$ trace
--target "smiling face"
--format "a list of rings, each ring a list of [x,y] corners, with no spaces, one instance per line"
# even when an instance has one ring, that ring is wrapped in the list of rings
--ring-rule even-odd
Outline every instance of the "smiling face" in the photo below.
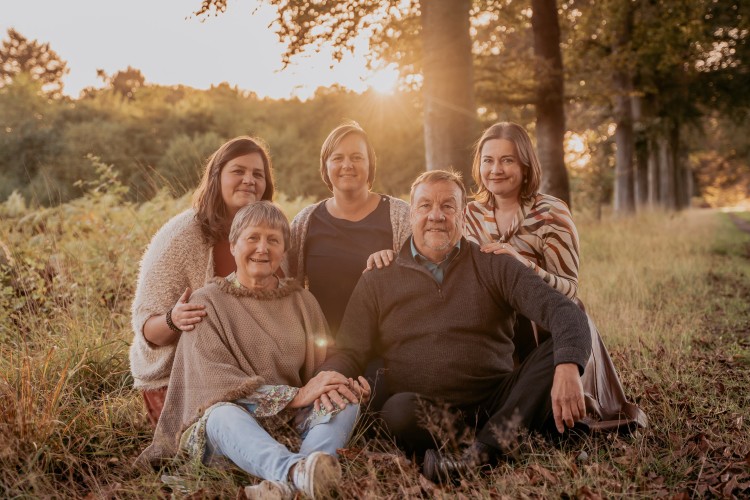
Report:
[[[273,276],[280,265],[285,251],[284,236],[281,229],[274,229],[264,225],[258,226],[249,226],[242,231],[236,241],[230,245],[231,252],[234,257],[237,268],[237,278],[243,285],[249,288],[256,287],[258,283],[266,282]],[[271,284],[275,284],[275,280],[268,282]]]
[[[410,214],[414,242],[417,249],[421,254],[433,262],[437,263],[442,261],[457,243],[461,236],[461,229],[463,225],[463,202],[461,189],[453,182],[449,181],[424,182],[416,186],[413,193]]]
[[[487,141],[482,145],[480,160],[480,173],[482,184],[494,197],[502,199],[520,199],[520,194],[523,181],[523,168],[519,160],[517,149],[514,143],[505,139],[492,139]]]
[[[327,174],[333,187],[334,194],[338,192],[349,192],[363,190],[368,190],[369,162],[367,144],[363,137],[355,133],[349,133],[341,139],[326,161]]]
[[[220,178],[222,198],[227,208],[230,218],[234,216],[239,209],[250,203],[261,199],[266,189],[266,180],[263,159],[259,153],[250,153],[235,158],[227,162],[221,171]]]

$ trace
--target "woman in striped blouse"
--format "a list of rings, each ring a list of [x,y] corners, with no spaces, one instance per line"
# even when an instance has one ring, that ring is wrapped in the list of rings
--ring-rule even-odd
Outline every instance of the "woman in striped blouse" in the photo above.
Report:
[[[473,176],[478,186],[474,201],[468,203],[465,213],[465,237],[481,246],[483,251],[511,255],[538,274],[551,286],[572,299],[576,297],[578,287],[579,239],[571,214],[565,202],[552,196],[538,192],[541,176],[541,168],[529,137],[524,128],[514,123],[504,122],[493,125],[485,131],[476,148],[473,166]]]
[[[524,128],[514,123],[503,122],[492,125],[484,132],[475,149],[472,173],[478,187],[474,201],[468,203],[465,212],[464,237],[478,244],[484,252],[511,255],[539,275],[545,282],[571,299],[577,300],[579,259],[579,241],[577,231],[568,207],[562,200],[538,192],[541,178],[541,167],[528,134]],[[592,427],[613,428],[623,425],[646,426],[646,415],[635,405],[627,402],[616,372],[596,327],[589,320],[592,336],[592,356],[586,368],[583,379],[589,413],[597,415],[599,422],[591,422]],[[517,348],[520,362],[541,339],[525,318],[519,318],[516,326]]]

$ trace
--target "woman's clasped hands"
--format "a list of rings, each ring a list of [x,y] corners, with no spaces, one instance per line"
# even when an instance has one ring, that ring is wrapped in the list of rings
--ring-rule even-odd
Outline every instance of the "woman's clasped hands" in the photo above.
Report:
[[[323,371],[314,376],[309,382],[302,387],[289,405],[290,408],[299,408],[313,404],[316,411],[323,407],[329,412],[337,408],[343,408],[350,403],[366,403],[369,399],[371,391],[369,384],[365,378],[361,376],[356,380],[347,377],[335,371]]]

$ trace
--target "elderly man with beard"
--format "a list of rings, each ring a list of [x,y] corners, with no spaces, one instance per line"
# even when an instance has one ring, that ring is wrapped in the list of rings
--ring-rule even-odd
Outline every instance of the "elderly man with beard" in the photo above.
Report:
[[[585,416],[584,396],[580,377],[590,354],[591,344],[586,315],[573,303],[513,257],[485,254],[461,236],[466,193],[460,177],[453,172],[431,171],[418,176],[411,188],[411,216],[412,236],[403,246],[393,265],[364,274],[352,294],[335,345],[320,370],[335,370],[349,377],[361,374],[369,359],[382,356],[389,395],[382,409],[382,417],[398,444],[408,452],[424,458],[424,473],[430,479],[442,482],[494,460],[507,449],[497,432],[514,424],[535,432],[555,428],[561,433]],[[443,441],[426,422],[437,420],[446,406],[463,425],[477,428],[474,443],[457,458],[439,453]],[[516,310],[554,334],[515,369],[513,359],[513,326]]]

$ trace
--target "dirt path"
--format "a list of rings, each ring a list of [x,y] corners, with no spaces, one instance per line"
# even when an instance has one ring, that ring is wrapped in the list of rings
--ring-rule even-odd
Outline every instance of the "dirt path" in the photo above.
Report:
[[[730,213],[729,216],[730,218],[739,229],[745,232],[750,233],[750,221],[747,220],[740,217],[735,214]]]

